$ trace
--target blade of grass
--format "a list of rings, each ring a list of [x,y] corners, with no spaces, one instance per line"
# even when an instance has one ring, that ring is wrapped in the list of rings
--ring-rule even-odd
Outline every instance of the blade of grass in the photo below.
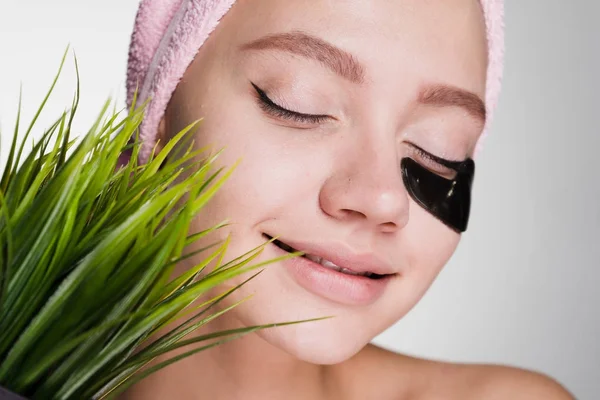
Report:
[[[22,144],[19,149],[15,163],[18,166],[23,149],[25,143],[47,102],[56,85],[56,84],[64,66],[64,65],[68,51],[68,46],[62,58],[58,71],[51,85],[51,86],[34,116],[28,128],[22,141]],[[11,168],[12,164],[13,155],[11,151],[9,158],[10,163],[8,163],[6,168]],[[5,186],[3,186],[3,191],[5,191]]]
[[[19,89],[19,96],[16,121],[10,152],[9,150],[9,157],[5,166],[2,178],[0,182],[0,192],[5,193],[11,178],[13,174],[12,166],[13,158],[17,143],[19,132],[22,108],[22,82]]]
[[[114,399],[117,395],[121,394],[127,389],[153,373],[165,367],[197,353],[201,352],[260,330],[309,322],[314,322],[332,317],[323,317],[298,321],[260,325],[223,331],[200,336],[195,338],[180,342],[172,346],[168,351],[171,351],[200,342],[223,337],[227,337],[226,338],[181,354],[159,363],[141,372],[135,377],[124,382],[116,386],[104,396],[99,399]],[[111,397],[107,397],[109,393]]]

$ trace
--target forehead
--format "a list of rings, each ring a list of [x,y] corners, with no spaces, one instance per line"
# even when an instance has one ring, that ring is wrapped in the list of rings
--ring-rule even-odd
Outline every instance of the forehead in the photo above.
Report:
[[[303,31],[322,38],[349,52],[365,65],[367,77],[374,81],[396,76],[401,80],[402,76],[411,76],[429,83],[444,83],[460,87],[483,96],[485,89],[485,78],[487,62],[487,50],[483,12],[478,0],[253,0],[238,0],[223,22],[223,26],[234,43],[240,44],[274,33],[294,31]]]

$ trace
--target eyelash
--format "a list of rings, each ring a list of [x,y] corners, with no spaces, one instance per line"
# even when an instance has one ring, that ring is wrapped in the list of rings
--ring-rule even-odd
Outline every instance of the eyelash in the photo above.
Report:
[[[432,167],[440,167],[446,170],[445,172],[452,172],[454,173],[460,170],[464,163],[464,161],[447,160],[436,156],[413,144],[410,145],[414,150],[420,157],[426,159],[429,163],[436,164]]]
[[[271,100],[263,90],[253,83],[251,83],[257,94],[257,99],[260,107],[264,112],[273,117],[284,119],[305,124],[314,124],[314,125],[322,123],[331,118],[327,115],[314,115],[301,113],[289,110],[277,104]]]

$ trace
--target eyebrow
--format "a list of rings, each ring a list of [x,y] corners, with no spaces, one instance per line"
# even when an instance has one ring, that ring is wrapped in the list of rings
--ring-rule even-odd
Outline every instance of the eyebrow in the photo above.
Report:
[[[364,82],[365,68],[353,55],[319,38],[303,32],[296,31],[287,33],[279,33],[265,36],[240,46],[242,50],[280,50],[318,61],[335,73],[352,82],[359,84]],[[464,109],[475,118],[485,121],[486,117],[486,106],[479,96],[465,90],[442,84],[427,87],[419,93],[419,102],[423,104],[444,107],[459,107]]]
[[[280,50],[318,61],[338,75],[354,83],[361,84],[364,80],[365,73],[363,67],[353,55],[321,39],[302,32],[291,32],[287,33],[280,33],[266,36],[240,46],[242,50],[264,50],[269,49]]]
[[[485,104],[481,98],[475,94],[462,89],[457,88],[445,85],[436,85],[428,87],[421,91],[419,98],[419,102],[423,104],[444,107],[461,107],[474,117],[484,122],[486,119],[486,111]]]

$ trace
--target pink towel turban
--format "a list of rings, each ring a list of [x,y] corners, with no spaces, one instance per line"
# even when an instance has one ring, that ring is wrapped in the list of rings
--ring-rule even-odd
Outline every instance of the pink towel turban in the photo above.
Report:
[[[134,92],[138,88],[138,103],[151,99],[147,107],[145,118],[140,127],[140,139],[142,143],[139,156],[139,163],[146,163],[156,142],[157,130],[173,92],[181,78],[202,45],[221,19],[231,7],[236,0],[142,0],[136,18],[130,46],[127,74],[127,100],[130,107]],[[484,134],[487,130],[500,90],[504,51],[503,0],[481,0],[486,22],[489,58],[487,81],[486,105],[488,117]]]

